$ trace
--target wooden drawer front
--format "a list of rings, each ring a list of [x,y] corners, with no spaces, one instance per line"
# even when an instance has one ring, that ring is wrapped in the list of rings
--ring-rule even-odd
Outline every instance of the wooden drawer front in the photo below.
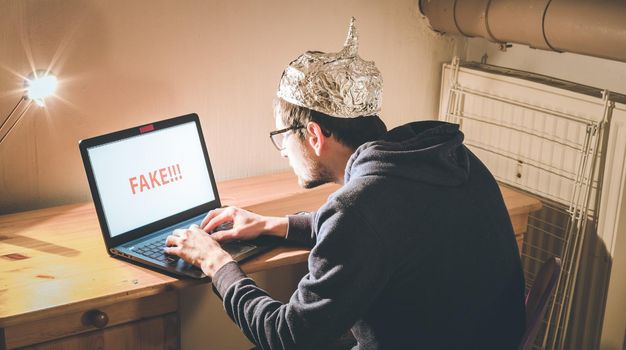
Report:
[[[172,291],[158,295],[101,306],[86,308],[81,311],[42,319],[7,327],[4,331],[6,347],[10,349],[31,345],[99,329],[106,329],[110,327],[138,320],[176,312],[178,301],[176,292]],[[95,313],[102,316],[99,323],[88,320]]]
[[[146,320],[129,323],[96,331],[93,331],[57,340],[23,348],[20,350],[56,350],[60,349],[69,350],[82,350],[86,349],[103,350],[175,350],[180,348],[178,334],[179,323],[177,314],[173,313],[168,315],[151,318]]]

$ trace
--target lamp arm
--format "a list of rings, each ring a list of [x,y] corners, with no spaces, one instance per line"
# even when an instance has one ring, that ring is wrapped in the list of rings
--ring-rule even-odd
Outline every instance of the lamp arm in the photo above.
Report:
[[[0,132],[4,126],[8,121],[19,106],[26,98],[25,96],[22,96],[18,101],[17,103],[0,126]]]
[[[26,107],[21,111],[19,115],[15,121],[9,128],[5,134],[4,134],[0,140],[0,146],[4,140],[11,132],[15,126],[21,119],[26,112],[32,104],[32,100],[28,100]],[[0,132],[4,126],[14,112],[17,108],[17,107],[21,102],[25,98],[22,98],[11,112],[7,118],[0,127]]]

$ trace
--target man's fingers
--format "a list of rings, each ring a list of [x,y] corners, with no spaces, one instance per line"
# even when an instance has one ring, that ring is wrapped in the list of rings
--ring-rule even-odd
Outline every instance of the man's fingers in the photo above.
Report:
[[[181,254],[181,247],[175,246],[169,246],[164,248],[164,252],[167,254],[180,256]]]
[[[209,212],[203,220],[200,226],[201,227],[203,228],[207,226],[207,225],[210,221],[212,219],[222,212],[224,210],[220,208],[219,208],[209,211]]]
[[[180,242],[181,238],[177,236],[173,235],[168,235],[170,236],[167,236],[165,243],[167,247],[176,246],[178,246]]]
[[[232,221],[231,216],[225,211],[221,211],[218,215],[214,216],[210,221],[208,221],[206,225],[202,226],[202,229],[206,232],[210,232],[220,225],[225,222]]]
[[[218,231],[210,235],[210,237],[219,242],[223,242],[232,240],[237,238],[237,231],[232,229],[228,230],[226,230]]]
[[[188,229],[174,229],[171,235],[176,237],[180,237],[181,238],[186,237]]]

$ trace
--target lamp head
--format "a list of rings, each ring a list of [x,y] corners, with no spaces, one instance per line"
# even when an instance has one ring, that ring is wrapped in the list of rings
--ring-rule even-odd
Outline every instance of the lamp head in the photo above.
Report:
[[[58,80],[54,75],[44,70],[38,70],[28,75],[24,82],[25,90],[25,97],[34,101],[38,106],[44,106],[44,99],[54,93],[58,85]]]

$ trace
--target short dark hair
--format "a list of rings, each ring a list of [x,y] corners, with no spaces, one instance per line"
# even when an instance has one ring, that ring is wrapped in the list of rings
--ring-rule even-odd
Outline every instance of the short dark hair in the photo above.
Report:
[[[295,126],[305,126],[310,121],[316,122],[321,128],[325,136],[334,136],[337,141],[350,148],[355,149],[367,142],[378,140],[387,130],[386,126],[382,120],[376,115],[345,118],[334,117],[311,109],[293,104],[277,97],[274,102],[274,113],[280,113],[284,127]],[[293,131],[301,138],[304,138],[306,130],[304,128]]]

